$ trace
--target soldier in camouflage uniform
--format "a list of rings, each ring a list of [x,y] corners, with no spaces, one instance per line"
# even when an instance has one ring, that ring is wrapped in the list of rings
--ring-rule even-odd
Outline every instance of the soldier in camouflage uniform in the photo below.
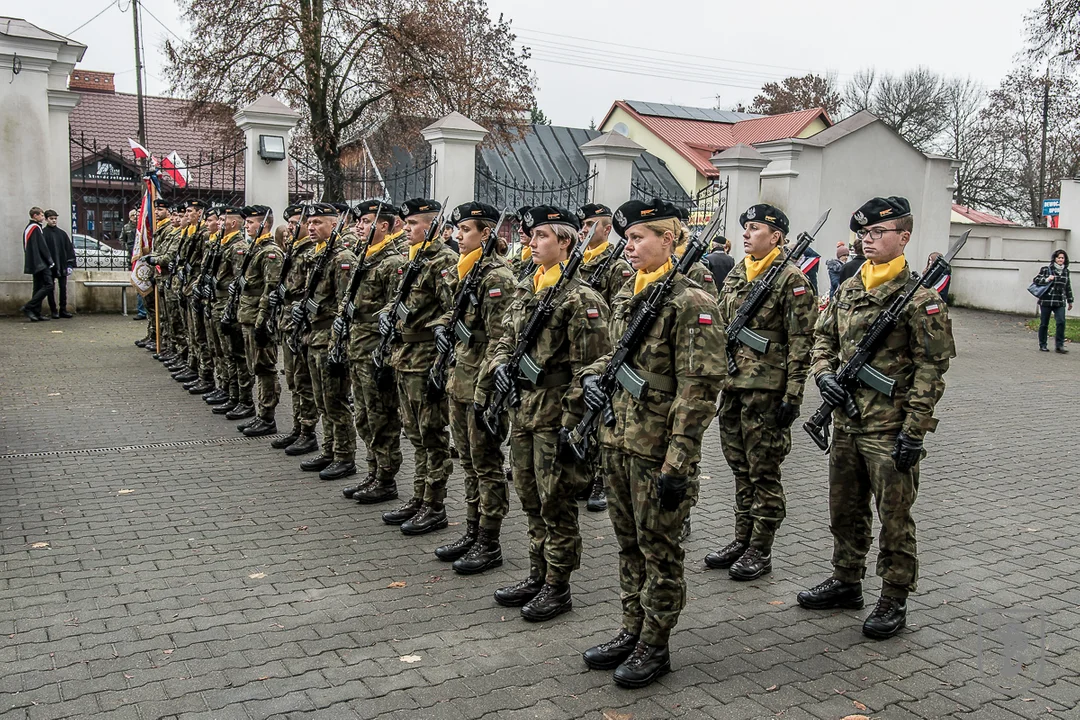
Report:
[[[292,398],[293,427],[290,433],[271,442],[271,447],[284,450],[288,456],[298,456],[317,450],[319,446],[315,433],[318,417],[311,377],[307,364],[307,347],[301,343],[298,353],[294,353],[287,341],[294,331],[295,323],[288,312],[282,312],[279,327],[279,340],[287,384]],[[307,279],[313,265],[315,241],[308,233],[303,213],[304,205],[297,204],[288,206],[285,212],[290,237],[297,236],[287,253],[292,257],[287,277],[281,278],[281,284],[271,292],[277,294],[272,300],[286,308],[302,299]]]
[[[783,249],[789,226],[788,218],[779,208],[766,204],[753,205],[740,216],[746,255],[727,275],[719,303],[720,318],[725,327],[732,322],[751,291],[753,283],[774,265],[784,266],[768,298],[745,327],[769,342],[766,354],[740,343],[733,359],[738,371],[725,379],[718,416],[722,448],[735,480],[735,537],[726,547],[705,557],[708,567],[727,569],[732,580],[752,580],[771,572],[771,550],[775,536],[786,514],[786,501],[781,479],[781,464],[791,448],[790,427],[798,415],[802,399],[817,312],[816,298],[806,278],[794,264],[785,262]]]
[[[877,507],[881,527],[876,572],[882,579],[882,595],[863,626],[863,634],[876,639],[891,637],[906,626],[906,598],[916,587],[918,568],[915,522],[910,510],[917,496],[924,435],[937,427],[934,410],[945,389],[944,375],[956,353],[947,308],[935,291],[920,287],[872,360],[873,368],[896,382],[892,398],[863,385],[850,392],[837,382],[836,374],[876,318],[903,291],[911,273],[903,253],[914,225],[908,201],[900,196],[870,199],[851,216],[850,227],[862,241],[866,260],[859,273],[842,283],[818,321],[810,370],[824,398],[835,407],[833,444],[829,458],[830,524],[834,540],[833,577],[797,596],[800,606],[815,609],[863,607],[861,580],[865,574],[865,558],[872,544],[873,502]],[[842,410],[851,399],[859,412],[854,420]]]
[[[204,251],[202,272],[196,282],[195,293],[199,301],[199,311],[202,316],[214,388],[201,396],[210,405],[225,403],[228,397],[227,376],[224,363],[225,357],[225,350],[219,343],[218,335],[214,330],[211,318],[212,307],[207,278],[212,277],[220,256],[220,240],[223,235],[223,220],[220,207],[210,207],[204,212],[207,234],[206,246]]]
[[[189,366],[197,375],[197,379],[183,385],[190,394],[203,395],[214,388],[214,370],[209,341],[206,334],[202,302],[195,296],[195,290],[202,277],[204,260],[208,246],[209,233],[204,216],[208,206],[203,200],[194,199],[189,201],[186,211],[189,223],[195,228],[188,246],[185,267],[185,282],[181,291],[185,298],[189,348]]]
[[[532,250],[529,245],[531,229],[524,219],[531,206],[521,206],[515,214],[519,224],[519,251],[509,258],[509,263],[516,282],[520,282],[526,277],[530,277],[535,270],[535,264],[531,258]]]
[[[251,255],[245,269],[239,305],[238,318],[242,328],[247,366],[254,380],[253,396],[256,413],[251,420],[237,427],[248,437],[259,437],[277,433],[275,414],[280,395],[280,385],[277,373],[277,353],[276,338],[271,338],[266,326],[269,310],[269,294],[276,286],[285,253],[273,239],[273,215],[268,207],[260,205],[243,207],[246,234],[253,240],[247,252]]]
[[[196,355],[190,344],[187,326],[187,299],[183,292],[187,278],[188,254],[192,244],[197,225],[187,212],[186,205],[180,205],[174,208],[174,216],[178,218],[178,231],[175,235],[169,262],[172,272],[168,285],[170,334],[183,359],[183,364],[171,374],[174,380],[184,383],[197,379],[198,373],[192,369],[191,364]]]
[[[241,269],[249,244],[242,226],[241,212],[239,208],[228,206],[220,209],[222,220],[222,235],[219,241],[220,260],[213,278],[214,290],[211,306],[211,326],[217,337],[217,343],[224,355],[225,385],[228,389],[226,401],[222,403],[214,403],[213,414],[225,414],[228,419],[239,419],[250,417],[253,412],[251,393],[251,377],[247,366],[242,331],[237,323],[226,326],[221,322],[229,299],[230,289]]]
[[[544,622],[572,608],[570,576],[580,565],[582,542],[579,529],[575,497],[589,482],[566,445],[560,428],[575,426],[584,412],[581,388],[572,378],[611,349],[607,324],[608,310],[601,296],[576,275],[562,286],[553,312],[529,352],[530,359],[544,371],[540,386],[535,386],[523,377],[517,385],[507,364],[538,302],[560,278],[565,261],[579,239],[580,222],[575,213],[552,206],[538,206],[525,213],[525,224],[531,227],[530,245],[538,270],[521,283],[505,318],[506,327],[487,369],[496,388],[503,393],[516,391],[521,403],[510,412],[512,426],[510,440],[513,480],[528,522],[530,569],[529,578],[495,592],[495,601],[507,607],[521,606],[524,619]]]
[[[338,221],[338,211],[333,205],[318,203],[308,207],[307,221],[309,233],[316,242],[313,263],[324,263],[324,270],[315,287],[311,300],[316,309],[309,314],[310,330],[306,335],[307,359],[316,404],[323,423],[323,444],[321,454],[299,464],[303,471],[320,471],[320,478],[326,480],[340,479],[356,473],[355,460],[355,431],[348,402],[348,377],[336,377],[327,367],[327,356],[332,324],[356,260],[355,254],[341,243],[341,237],[332,237]],[[292,308],[293,322],[299,322],[302,312],[298,301]]]
[[[164,304],[162,300],[165,291],[159,275],[156,271],[152,275],[152,281],[157,290],[157,299],[155,299],[155,292],[151,291],[144,298],[147,316],[147,329],[145,339],[135,342],[138,347],[149,348],[155,344],[162,315],[164,314]],[[169,231],[171,220],[168,213],[168,202],[157,198],[154,202],[154,226],[152,236],[153,248],[151,254],[145,258],[150,266],[155,266],[153,254],[161,248]],[[167,336],[162,332],[162,348],[154,348],[159,360],[166,362],[172,361],[175,357],[168,345]],[[159,305],[154,305],[156,301]]]
[[[349,357],[357,433],[365,444],[369,458],[368,475],[362,483],[342,489],[344,496],[363,504],[374,504],[398,498],[396,478],[403,461],[400,446],[401,426],[396,383],[380,386],[373,356],[381,338],[378,329],[378,314],[390,299],[396,289],[405,258],[397,247],[402,233],[392,231],[398,219],[396,207],[385,205],[377,201],[366,201],[358,206],[361,236],[366,238],[374,223],[374,232],[362,262],[364,275],[353,299],[353,313],[349,330]],[[339,309],[339,316],[345,311],[344,306]]]
[[[622,257],[608,259],[615,250],[610,244],[608,239],[612,228],[612,211],[607,205],[590,203],[579,208],[578,215],[582,222],[582,233],[587,234],[595,224],[596,229],[585,252],[583,263],[579,271],[584,281],[600,293],[610,309],[615,296],[621,291],[633,274],[630,264]],[[607,504],[598,446],[592,445],[590,457],[586,461],[587,473],[590,479],[590,487],[580,499],[587,499],[586,507],[589,511],[598,512],[606,510]]]
[[[472,272],[479,273],[479,284],[471,298],[458,297],[456,303],[465,302],[465,314],[457,327],[451,327],[449,312],[435,328],[436,342],[440,354],[452,353],[456,360],[448,376],[446,391],[449,403],[450,425],[465,477],[466,531],[460,539],[435,549],[439,559],[453,563],[453,569],[460,574],[476,574],[502,564],[500,537],[502,521],[509,508],[508,487],[500,441],[492,438],[479,418],[479,410],[487,405],[488,388],[478,384],[482,371],[490,362],[504,327],[503,319],[515,284],[508,264],[495,249],[489,256],[483,256],[484,246],[495,229],[501,214],[494,206],[472,201],[456,207],[451,217],[458,230],[459,257],[456,276],[460,284]]]
[[[623,612],[622,628],[615,638],[583,653],[586,664],[595,669],[615,669],[614,680],[625,687],[643,687],[670,670],[668,641],[686,599],[680,531],[698,493],[697,466],[700,460],[702,438],[715,413],[716,399],[726,369],[724,335],[712,298],[683,275],[677,278],[646,338],[629,359],[633,370],[649,383],[640,399],[619,387],[610,401],[617,423],[599,430],[608,485],[608,509],[619,546],[619,574]],[[675,271],[672,260],[673,245],[680,229],[674,206],[655,199],[651,204],[633,200],[621,206],[615,216],[616,230],[628,240],[627,251],[637,275],[614,297],[611,333],[620,338],[648,294],[649,286]],[[609,401],[596,382],[612,355],[605,355],[580,373],[586,405],[601,412]]]
[[[179,214],[175,212],[175,206],[168,206],[168,220],[160,223],[165,229],[155,236],[153,255],[147,258],[148,263],[157,267],[156,282],[158,289],[159,315],[158,324],[165,353],[157,352],[158,359],[163,361],[170,372],[176,372],[186,365],[187,359],[185,346],[173,334],[173,314],[177,312],[170,288],[175,270],[175,256],[181,230],[179,226]]]
[[[421,262],[421,272],[404,303],[408,311],[408,318],[397,323],[399,341],[395,344],[390,361],[396,375],[399,409],[405,433],[414,448],[415,470],[413,496],[399,508],[381,515],[385,523],[400,525],[403,533],[411,535],[423,534],[446,527],[448,523],[444,505],[447,481],[452,470],[452,462],[449,456],[448,409],[445,397],[437,400],[429,399],[427,387],[428,374],[436,355],[434,324],[451,308],[456,284],[456,256],[437,236],[429,245],[424,245],[425,237],[442,206],[436,200],[417,198],[405,202],[400,209],[409,246],[409,260]],[[393,296],[380,314],[379,326],[382,336],[393,334]]]
[[[711,268],[702,261],[693,265],[687,276],[716,300],[720,296],[712,275]],[[682,257],[685,252],[691,233],[688,226],[689,212],[686,208],[677,208],[681,231],[676,240],[674,255],[678,258]]]

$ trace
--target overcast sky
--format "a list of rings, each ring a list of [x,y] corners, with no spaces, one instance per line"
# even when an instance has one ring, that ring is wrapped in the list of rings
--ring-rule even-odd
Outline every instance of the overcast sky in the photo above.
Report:
[[[895,73],[921,64],[946,75],[970,76],[992,89],[1008,71],[1022,45],[1023,16],[1038,0],[991,3],[981,0],[907,0],[897,3],[838,0],[827,3],[801,3],[764,0],[737,3],[682,0],[488,0],[493,16],[501,12],[513,20],[520,42],[532,48],[538,85],[538,103],[554,124],[584,127],[593,119],[599,122],[614,99],[631,99],[712,107],[719,95],[722,108],[751,101],[762,83],[808,72],[835,72],[841,84],[862,67]],[[19,17],[89,45],[80,68],[115,72],[118,90],[135,92],[133,37],[130,0],[36,0],[0,0],[0,14]],[[143,0],[148,93],[167,94],[162,47],[167,37],[189,35],[172,0]]]

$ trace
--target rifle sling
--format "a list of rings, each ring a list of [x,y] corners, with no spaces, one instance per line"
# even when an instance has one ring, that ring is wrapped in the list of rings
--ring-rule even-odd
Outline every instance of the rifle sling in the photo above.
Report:
[[[403,342],[410,343],[430,342],[435,340],[434,332],[430,330],[423,331],[412,333],[401,333],[400,337]]]
[[[675,378],[669,375],[650,372],[639,369],[631,365],[627,364],[629,369],[631,370],[648,383],[648,389],[667,394],[675,394],[677,390],[677,383]]]
[[[520,378],[520,385],[523,390],[532,390],[549,389],[569,385],[573,378],[572,372],[568,369],[557,372],[545,374],[540,385],[535,385],[525,377]]]

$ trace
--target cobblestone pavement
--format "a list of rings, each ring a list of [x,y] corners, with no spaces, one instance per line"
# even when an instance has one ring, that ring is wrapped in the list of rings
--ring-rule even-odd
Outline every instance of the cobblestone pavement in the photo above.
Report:
[[[491,601],[491,590],[527,574],[524,525],[516,500],[507,522],[504,567],[479,577],[458,577],[430,551],[462,531],[460,524],[425,538],[407,538],[377,518],[381,507],[362,507],[340,497],[340,483],[322,483],[260,440],[240,439],[234,427],[181,390],[148,354],[131,346],[142,326],[112,315],[41,324],[0,319],[0,702],[0,717],[253,718],[311,715],[330,718],[843,718],[1080,718],[1080,545],[1076,429],[1080,420],[1080,350],[1066,356],[1037,353],[1035,336],[1012,317],[957,310],[955,324],[959,352],[928,448],[917,509],[922,574],[919,592],[909,603],[910,629],[888,642],[867,641],[859,631],[866,611],[810,612],[796,606],[795,593],[827,576],[831,551],[826,502],[826,461],[800,430],[785,468],[789,511],[774,551],[774,572],[745,585],[703,567],[703,555],[730,539],[732,487],[715,428],[708,432],[702,493],[688,547],[689,606],[672,640],[674,672],[643,691],[620,690],[605,672],[587,671],[578,654],[617,629],[616,545],[606,516],[582,512],[585,559],[574,579],[574,611],[539,627]],[[460,474],[454,476],[449,508],[453,521],[462,521]],[[872,602],[880,581],[868,579],[867,596]]]

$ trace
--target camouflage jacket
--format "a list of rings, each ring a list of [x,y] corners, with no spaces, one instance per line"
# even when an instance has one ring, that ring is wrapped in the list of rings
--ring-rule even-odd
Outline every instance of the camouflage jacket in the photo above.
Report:
[[[364,275],[353,300],[354,310],[349,338],[349,355],[352,360],[370,361],[373,353],[379,344],[378,315],[391,299],[397,287],[406,258],[397,250],[396,238],[392,238],[385,246],[363,261]],[[344,310],[344,299],[338,312]]]
[[[697,262],[692,265],[686,276],[692,280],[713,299],[715,304],[719,296],[719,292],[712,275],[711,269],[702,262]]]
[[[219,320],[228,302],[230,285],[234,282],[240,270],[249,245],[248,241],[244,232],[240,230],[224,237],[220,242],[222,255],[215,277],[216,294],[212,309],[213,316]]]
[[[770,341],[768,350],[764,355],[740,342],[734,359],[740,372],[725,379],[724,389],[749,390],[766,390],[784,393],[783,401],[797,405],[801,404],[810,361],[809,357],[818,313],[816,297],[806,277],[792,263],[787,263],[772,291],[754,317],[748,322],[747,327]],[[738,261],[726,277],[719,302],[720,316],[725,327],[733,321],[740,306],[750,293],[753,284],[748,281],[745,264]],[[775,259],[773,265],[784,263],[781,255]]]
[[[934,290],[921,288],[904,309],[900,321],[870,362],[875,369],[896,381],[895,395],[891,398],[862,384],[854,391],[854,401],[861,413],[861,421],[850,420],[841,408],[834,411],[834,420],[838,428],[853,434],[903,431],[913,438],[920,439],[928,432],[935,431],[938,421],[933,416],[935,405],[945,391],[944,376],[955,349],[947,307]],[[815,379],[824,373],[837,371],[853,354],[857,344],[877,316],[902,291],[910,275],[910,268],[906,266],[896,278],[871,290],[865,290],[860,273],[842,283],[817,322],[813,346],[811,374]]]
[[[282,281],[286,291],[279,326],[284,334],[292,331],[295,325],[292,319],[289,309],[292,303],[302,300],[306,290],[307,280],[312,268],[316,245],[312,237],[306,235],[297,240],[290,252],[292,258],[288,274]]]
[[[561,292],[553,313],[529,353],[530,358],[542,368],[547,379],[545,387],[535,388],[523,383],[520,407],[511,410],[511,420],[516,431],[557,430],[560,426],[573,427],[581,418],[584,408],[580,384],[572,380],[586,367],[611,350],[608,326],[608,309],[599,293],[583,283],[578,275],[565,285]],[[533,293],[533,277],[528,277],[519,284],[514,298],[505,315],[505,328],[482,378],[483,388],[492,387],[491,375],[497,366],[508,361],[536,306],[546,290],[537,295]]]
[[[700,459],[702,437],[716,413],[716,401],[726,370],[724,329],[716,314],[715,303],[707,293],[684,277],[680,277],[674,285],[644,341],[632,356],[630,363],[639,374],[647,373],[650,387],[639,400],[620,387],[613,396],[612,404],[616,419],[615,427],[600,427],[600,441],[606,447],[644,458],[663,461],[663,471],[677,476],[690,476]],[[615,297],[610,326],[613,337],[621,337],[637,309],[648,296],[647,290],[635,295],[632,286],[627,286]],[[609,353],[582,371],[581,375],[600,374],[611,357]]]
[[[180,229],[169,225],[155,236],[153,255],[159,268],[158,277],[168,278],[176,271],[175,262]]]
[[[432,366],[437,353],[432,329],[452,306],[457,282],[456,265],[458,256],[440,240],[435,240],[429,247],[417,256],[422,262],[421,272],[404,303],[409,313],[406,321],[397,323],[399,335],[393,349],[390,363],[393,368],[402,372],[427,372]],[[380,312],[392,312],[392,306],[398,288],[396,283],[393,292]],[[399,277],[404,273],[405,263],[398,270]]]
[[[210,245],[210,235],[204,224],[200,223],[188,241],[186,256],[186,261],[190,266],[190,270],[185,269],[185,282],[183,290],[184,295],[191,297],[196,286],[203,273],[203,267],[207,257]]]
[[[605,250],[588,262],[581,265],[579,272],[581,278],[596,289],[610,308],[613,300],[619,292],[634,275],[634,271],[628,262],[623,258],[618,258],[612,261],[602,276],[596,277],[596,282],[592,282],[594,273],[598,272],[600,267],[613,252],[614,248],[609,244]]]
[[[352,250],[340,244],[334,244],[332,256],[328,258],[322,276],[316,286],[312,298],[317,304],[317,311],[309,316],[310,330],[306,337],[305,344],[313,348],[326,348],[329,344],[332,324],[357,259]],[[320,256],[328,250],[324,248],[313,255],[312,264],[318,262]]]
[[[187,295],[186,289],[191,273],[191,257],[193,250],[197,245],[196,234],[199,229],[197,225],[188,225],[177,232],[175,243],[172,254],[172,269],[174,277],[171,290],[177,295]],[[179,281],[182,275],[183,281],[182,287]]]
[[[244,275],[245,286],[241,294],[238,313],[238,318],[241,324],[250,325],[262,325],[266,323],[269,304],[268,294],[276,286],[284,256],[282,249],[274,241],[272,235],[267,234],[254,241],[248,251],[252,256],[247,265]]]
[[[481,279],[473,302],[468,300],[462,323],[472,334],[471,342],[468,347],[458,338],[455,328],[449,326],[451,312],[447,313],[441,321],[455,338],[455,364],[448,379],[447,390],[449,397],[457,402],[486,404],[490,386],[479,382],[483,369],[490,364],[499,341],[505,330],[504,317],[514,297],[514,278],[506,259],[496,256],[483,259],[480,270]]]

